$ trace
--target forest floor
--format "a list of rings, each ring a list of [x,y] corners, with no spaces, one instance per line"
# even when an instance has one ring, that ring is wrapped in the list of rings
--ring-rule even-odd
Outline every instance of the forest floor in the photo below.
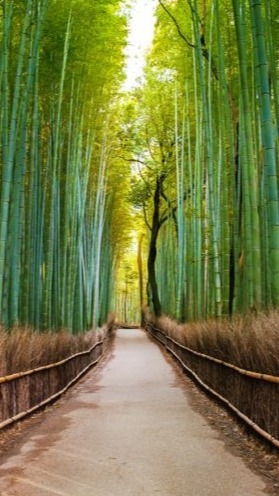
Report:
[[[97,368],[93,370],[57,403],[0,434],[0,486],[1,496],[46,496],[53,494],[64,496],[123,496],[158,495],[193,496],[238,496],[279,495],[279,454],[263,444],[211,398],[201,392],[173,361],[166,352],[162,350],[141,331],[119,330],[113,347]]]

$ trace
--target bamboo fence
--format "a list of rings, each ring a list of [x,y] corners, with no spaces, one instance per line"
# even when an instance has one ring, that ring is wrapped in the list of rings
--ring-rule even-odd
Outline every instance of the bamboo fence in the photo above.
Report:
[[[167,335],[153,324],[146,321],[145,326],[146,330],[158,341],[165,346],[166,350],[172,354],[180,363],[185,370],[192,375],[197,382],[204,388],[220,400],[260,435],[279,449],[279,377],[257,372],[242,369],[234,365],[196,351],[184,346]]]
[[[97,364],[105,352],[110,336],[110,331],[108,331],[104,338],[94,343],[90,349],[77,353],[58,362],[26,371],[2,377],[0,377],[0,429],[3,428],[43,407],[58,398],[65,392],[84,374],[93,366]]]

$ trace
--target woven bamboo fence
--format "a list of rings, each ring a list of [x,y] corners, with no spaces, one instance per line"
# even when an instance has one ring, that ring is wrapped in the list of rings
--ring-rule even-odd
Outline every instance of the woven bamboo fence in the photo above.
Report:
[[[248,371],[208,355],[203,354],[184,346],[165,334],[163,331],[150,322],[146,321],[145,326],[146,330],[158,341],[165,346],[166,350],[172,354],[180,363],[185,370],[192,375],[197,382],[204,388],[215,396],[224,403],[260,435],[277,447],[279,449],[279,377],[253,371]]]
[[[92,367],[97,364],[104,353],[111,335],[110,329],[104,338],[98,341],[89,349],[75,354],[55,363],[0,378],[0,429],[32,413],[36,410],[55,400],[59,397],[86,372]]]

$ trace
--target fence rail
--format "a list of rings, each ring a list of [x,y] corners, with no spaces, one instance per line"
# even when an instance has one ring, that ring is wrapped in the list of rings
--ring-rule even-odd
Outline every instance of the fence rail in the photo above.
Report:
[[[97,364],[105,352],[110,336],[109,331],[104,338],[96,343],[88,350],[77,353],[58,362],[40,367],[30,370],[2,377],[0,377],[0,429],[26,416],[56,399],[69,389],[71,385],[77,381],[88,369]]]
[[[196,351],[189,348],[183,345],[164,333],[162,329],[157,328],[153,323],[145,322],[145,329],[157,340],[177,359],[185,370],[191,374],[200,385],[228,406],[236,414],[259,434],[279,449],[279,377],[274,376],[267,374],[244,370],[234,365]]]

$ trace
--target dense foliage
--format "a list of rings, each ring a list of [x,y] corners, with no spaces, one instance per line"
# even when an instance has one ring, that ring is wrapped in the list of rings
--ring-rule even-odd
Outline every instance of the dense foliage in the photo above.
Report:
[[[279,7],[276,2],[237,0],[160,0],[156,11],[157,19],[154,42],[148,60],[145,85],[134,95],[134,103],[139,115],[141,139],[141,173],[134,183],[134,205],[141,205],[149,234],[151,263],[149,269],[149,298],[157,315],[163,312],[182,320],[229,314],[245,310],[279,306],[279,222],[278,177],[278,54],[279,44],[277,24]]]
[[[0,322],[9,328],[17,323],[28,324],[37,329],[68,329],[75,332],[92,327],[105,320],[109,311],[116,309],[121,320],[140,320],[140,303],[147,303],[158,315],[165,313],[181,320],[217,316],[279,305],[279,253],[278,124],[279,120],[278,65],[279,36],[277,26],[279,8],[276,1],[256,0],[158,0],[154,41],[148,55],[144,83],[123,94],[124,66],[124,49],[127,42],[127,2],[123,0],[3,0],[1,4],[0,111],[1,146],[0,155],[1,186],[0,203]]]
[[[37,329],[62,327],[76,331],[95,326],[107,317],[113,289],[114,257],[118,239],[110,244],[110,233],[114,228],[115,215],[111,205],[119,200],[120,194],[113,186],[118,165],[116,158],[112,156],[117,116],[115,93],[123,80],[123,50],[126,40],[126,18],[122,15],[119,0],[101,0],[97,2],[86,0],[2,0],[1,5],[1,63],[0,67],[1,101],[1,138],[0,259],[0,302],[1,320],[8,328],[18,322],[31,324]],[[124,168],[117,179],[120,190],[125,181]]]

